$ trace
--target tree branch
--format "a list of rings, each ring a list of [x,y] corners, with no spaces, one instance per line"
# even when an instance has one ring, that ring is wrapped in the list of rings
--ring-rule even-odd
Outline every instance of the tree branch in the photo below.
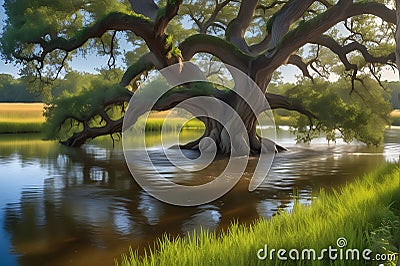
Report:
[[[171,1],[167,1],[167,3],[165,7],[158,10],[158,14],[156,19],[155,21],[154,34],[157,36],[162,36],[165,32],[165,30],[169,22],[177,15],[179,8],[182,3],[182,0],[169,0]]]
[[[190,60],[196,53],[203,52],[211,54],[217,57],[223,62],[236,67],[242,71],[246,72],[250,62],[254,57],[247,55],[237,48],[236,46],[229,42],[220,38],[214,36],[201,34],[197,34],[189,37],[181,43],[179,47],[182,53],[183,59],[186,61]]]
[[[396,57],[394,52],[387,55],[383,56],[376,57],[370,54],[365,46],[355,41],[346,45],[342,46],[335,41],[332,37],[325,35],[321,35],[311,42],[320,45],[324,46],[331,50],[333,53],[337,54],[339,58],[344,65],[347,71],[353,71],[351,75],[351,80],[352,88],[350,92],[351,94],[355,88],[355,84],[354,84],[356,80],[362,82],[357,76],[358,66],[349,62],[347,56],[350,52],[357,51],[361,52],[364,59],[367,63],[378,64],[386,64],[390,62],[395,62]],[[370,67],[371,72],[380,84],[380,81]]]
[[[325,6],[327,8],[329,8],[333,6],[334,5],[330,3],[326,0],[318,0],[318,2],[319,2]]]
[[[151,22],[139,16],[130,15],[118,12],[114,12],[109,14],[102,19],[91,25],[77,32],[75,36],[69,39],[66,39],[62,37],[57,37],[48,41],[43,38],[29,42],[32,44],[36,44],[40,46],[42,50],[39,55],[23,56],[19,52],[14,52],[13,55],[16,59],[27,61],[36,61],[43,63],[46,55],[56,50],[62,50],[66,52],[70,52],[84,45],[89,39],[100,38],[103,34],[109,30],[131,30],[137,35],[143,37],[146,41],[152,38],[151,34],[153,26]]]
[[[346,70],[350,70],[354,69],[354,66],[357,67],[356,65],[352,64],[348,61],[347,56],[350,52],[357,51],[361,52],[363,57],[366,62],[371,63],[385,64],[389,62],[395,62],[396,58],[394,52],[387,55],[383,56],[376,57],[370,54],[365,46],[359,43],[354,41],[346,45],[342,46],[335,41],[332,37],[325,35],[321,35],[310,42],[312,43],[321,45],[326,47],[339,56],[340,59],[345,66]]]
[[[62,144],[67,146],[74,147],[79,147],[85,143],[88,139],[93,139],[99,136],[108,135],[116,133],[120,133],[122,129],[123,119],[123,118],[117,119],[119,120],[109,122],[104,126],[103,127],[91,128],[87,126],[85,126],[83,131],[78,133],[74,133],[71,137],[64,141],[60,141]]]
[[[267,26],[267,30],[268,30],[271,37],[268,50],[272,51],[279,42],[284,35],[288,32],[290,25],[301,17],[304,13],[311,5],[315,0],[294,0],[290,1],[286,4],[276,13],[273,16],[268,23],[272,23],[272,26]]]
[[[253,61],[253,68],[256,72],[271,73],[282,64],[286,62],[291,54],[310,41],[313,40],[338,23],[345,20],[350,17],[365,14],[371,14],[377,16],[390,23],[395,23],[396,19],[395,12],[386,7],[385,5],[373,2],[363,3],[354,3],[348,0],[340,0],[336,5],[328,9],[324,12],[307,21],[300,22],[300,24],[294,29],[285,34],[279,41],[275,48],[273,55],[269,54],[265,54],[258,56],[256,60]]]
[[[280,1],[278,0],[268,5],[264,5],[260,4],[257,5],[256,9],[260,9],[263,10],[264,13],[268,10],[275,7],[276,6],[280,4],[285,4],[288,2],[286,1]]]
[[[153,21],[155,21],[157,17],[157,13],[159,8],[155,2],[151,0],[129,0],[130,4],[131,4],[132,10],[138,14],[141,14],[149,18]]]
[[[203,25],[199,25],[200,33],[201,33],[205,34],[210,26],[215,25],[214,23],[216,22],[216,18],[219,13],[227,4],[231,2],[231,0],[226,0],[220,3],[218,3],[218,0],[216,0],[216,5],[214,10],[209,18],[205,21]],[[221,26],[217,24],[216,24],[216,26]]]
[[[268,34],[267,32],[267,34],[262,41],[256,44],[250,46],[249,49],[251,53],[251,54],[256,55],[264,51],[268,48],[268,45],[271,40],[271,34]]]
[[[316,119],[317,117],[309,111],[304,108],[301,104],[297,103],[295,103],[285,96],[270,93],[266,93],[266,97],[272,110],[282,108],[288,110],[296,111],[307,116],[309,120],[311,125],[312,125],[312,119]]]
[[[228,25],[226,32],[226,39],[235,45],[240,49],[245,52],[249,52],[249,48],[247,44],[244,39],[244,35],[246,30],[250,24],[253,18],[253,15],[258,3],[258,0],[242,0],[238,14],[236,18],[231,21]]]
[[[300,56],[296,55],[291,55],[288,60],[288,64],[291,64],[296,66],[301,70],[303,75],[306,77],[310,78],[313,82],[313,78],[311,75],[308,70],[308,64],[305,63]]]
[[[125,87],[126,86],[127,86],[134,80],[143,73],[147,71],[149,71],[155,67],[154,64],[155,60],[154,56],[151,52],[146,54],[141,57],[132,65],[126,70],[120,82],[120,85]]]

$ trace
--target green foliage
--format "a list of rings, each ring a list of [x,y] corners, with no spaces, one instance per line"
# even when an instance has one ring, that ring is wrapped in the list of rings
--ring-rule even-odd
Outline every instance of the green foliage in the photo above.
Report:
[[[364,46],[370,55],[375,57],[386,56],[395,50],[395,42],[393,37],[395,34],[395,25],[386,22],[372,15],[365,14],[353,17],[347,19],[345,24],[349,30],[345,30],[343,25],[333,27],[325,34],[334,38],[339,45],[347,45],[354,41]],[[311,45],[311,53],[305,56],[309,59],[314,59],[318,55],[318,59],[315,64],[316,68],[327,78],[333,73],[343,78],[347,76],[352,72],[346,71],[344,65],[339,59],[337,55],[325,47],[319,47]],[[356,49],[346,55],[348,61],[358,67],[358,77],[367,74],[372,77],[372,71],[378,78],[386,65],[378,64],[371,64],[366,62],[361,52]],[[384,4],[392,9],[393,7],[389,1],[376,1]],[[367,1],[355,1],[358,2],[369,2]]]
[[[390,100],[394,109],[400,109],[400,82],[384,82],[383,84],[386,89],[390,92],[391,96],[391,97],[386,100]]]
[[[363,142],[369,145],[379,145],[383,140],[383,133],[386,126],[390,124],[390,114],[392,107],[389,102],[385,101],[383,96],[387,93],[371,80],[366,79],[364,82],[365,88],[361,84],[357,84],[352,94],[349,94],[350,89],[347,81],[341,80],[335,83],[330,83],[317,80],[316,83],[307,82],[287,90],[286,93],[294,102],[298,102],[314,114],[318,118],[314,121],[314,127],[310,129],[310,122],[306,116],[295,113],[293,116],[292,125],[297,136],[298,141],[308,142],[324,132],[328,141],[334,141],[339,137],[348,142],[355,140]]]
[[[130,4],[116,0],[108,1],[103,0],[99,1],[88,2],[84,0],[68,0],[64,1],[58,0],[53,1],[47,0],[36,1],[20,0],[15,1],[5,1],[3,6],[5,10],[6,18],[5,25],[0,41],[0,50],[4,59],[11,61],[15,52],[23,56],[29,57],[38,53],[41,49],[37,43],[39,40],[60,42],[64,39],[76,38],[78,41],[87,30],[86,27],[105,18],[113,12],[119,12],[131,14]],[[56,72],[57,65],[61,62],[66,53],[55,50],[50,56],[46,57],[44,61],[47,65],[49,73]],[[103,51],[102,44],[98,39],[87,43],[82,49],[93,48]],[[33,63],[23,64],[23,67],[32,71],[34,67]],[[78,51],[71,51],[70,55],[74,54]]]
[[[172,239],[166,236],[157,241],[154,248],[147,249],[142,257],[131,249],[128,255],[122,255],[121,265],[265,265],[291,265],[286,261],[278,260],[276,255],[273,260],[261,261],[257,259],[257,251],[267,243],[269,250],[283,248],[287,250],[294,248],[298,249],[313,248],[318,252],[329,246],[337,247],[336,240],[340,237],[345,237],[348,243],[346,249],[357,248],[361,250],[368,248],[375,254],[383,252],[385,254],[396,253],[399,243],[398,211],[400,204],[400,168],[396,165],[386,165],[370,174],[360,178],[339,190],[329,193],[322,190],[310,206],[304,206],[296,202],[292,213],[282,212],[270,219],[260,219],[250,226],[234,224],[226,231],[219,234],[206,231],[194,232],[188,237],[179,237]],[[326,255],[324,260],[313,260],[311,265],[365,265],[365,260],[339,261],[330,261]],[[293,264],[298,265],[294,260]]]
[[[31,92],[29,88],[29,84],[23,79],[16,79],[12,76],[7,74],[0,74],[0,102],[41,102],[43,98],[41,95],[36,95]]]
[[[117,85],[115,81],[119,79],[122,73],[116,69],[110,71],[104,71],[99,75],[94,75],[88,74],[84,75],[80,75],[76,73],[70,73],[63,80],[59,81],[58,87],[55,88],[55,93],[58,97],[50,103],[50,106],[46,108],[45,113],[46,121],[45,132],[47,137],[51,139],[64,139],[76,132],[82,131],[84,121],[89,122],[89,125],[93,127],[104,125],[99,116],[96,116],[99,112],[104,111],[113,119],[117,119],[122,116],[121,109],[116,110],[113,105],[105,107],[105,103],[119,96],[129,94],[128,90],[124,87]]]
[[[13,60],[13,52],[28,57],[40,54],[41,48],[38,43],[45,42],[64,43],[68,38],[80,43],[93,25],[99,25],[119,12],[124,19],[127,15],[149,22],[149,18],[133,12],[129,1],[111,0],[88,1],[84,0],[34,0],[4,1],[5,13],[6,17],[4,31],[1,37],[0,51],[6,60]],[[378,145],[382,139],[382,130],[388,122],[389,107],[381,98],[387,99],[377,90],[363,89],[360,83],[350,98],[345,91],[350,90],[345,82],[341,80],[339,85],[307,84],[298,86],[294,89],[287,90],[287,94],[295,101],[299,101],[319,118],[314,122],[317,127],[309,131],[307,118],[296,114],[289,122],[285,117],[284,122],[295,126],[298,140],[309,141],[324,131],[328,140],[333,141],[339,136],[346,141],[359,140],[369,144]],[[165,55],[167,59],[182,57],[179,44],[199,41],[216,44],[223,51],[229,51],[242,63],[248,63],[254,59],[255,55],[244,52],[226,40],[232,25],[240,6],[240,1],[230,1],[218,13],[214,13],[217,2],[202,0],[182,3],[178,14],[169,23],[166,29],[167,39],[165,44],[168,51]],[[123,93],[123,89],[113,85],[120,81],[110,82],[95,75],[72,73],[68,69],[62,81],[56,81],[54,86],[45,90],[35,89],[35,92],[48,93],[40,99],[53,103],[47,113],[51,135],[56,136],[56,125],[71,115],[76,116],[77,128],[82,126],[77,121],[83,119],[98,111],[95,106],[100,104],[104,99]],[[368,15],[348,18],[347,23],[351,29],[346,32],[334,28],[326,33],[345,45],[353,40],[365,45],[373,56],[382,56],[393,50],[394,46],[393,36],[394,26]],[[91,39],[80,48],[70,52],[67,62],[77,53],[85,54],[95,51],[101,55],[106,55],[114,47],[114,55],[123,54],[126,65],[135,64],[141,56],[149,51],[146,42],[127,29],[127,33],[119,32],[114,40],[112,31],[108,31],[100,38]],[[250,23],[243,34],[246,42],[250,45],[260,42],[271,29],[276,16],[286,10],[282,8],[286,1],[260,0]],[[291,25],[289,32],[280,41],[276,50],[291,36],[295,38],[302,35],[304,31],[317,25],[325,18],[323,12],[327,9],[320,3],[314,3],[304,15]],[[349,73],[334,55],[325,48],[318,49],[311,47],[308,59],[314,59],[318,52],[318,60],[313,60],[314,66],[327,76],[331,73],[339,74],[343,78]],[[45,67],[42,71],[43,76],[53,77],[66,53],[56,50],[47,55],[44,61]],[[190,89],[182,86],[171,91],[164,97],[169,97],[173,93],[186,93],[192,95],[211,95],[213,88],[193,83]],[[366,73],[370,67],[357,50],[346,55],[350,63],[359,66],[358,78]],[[0,102],[9,97],[16,99],[25,89],[17,82],[2,90],[0,77]],[[32,75],[37,70],[34,62],[23,64],[23,74]],[[158,17],[165,15],[165,5],[174,1],[165,0],[156,2],[160,7]],[[96,115],[90,122],[91,126],[99,124],[101,119]],[[372,81],[367,80],[366,88],[377,87]],[[123,48],[127,47],[126,43],[131,44],[131,51],[126,52]],[[151,67],[139,68],[144,74]],[[113,107],[108,111],[114,114],[117,110]],[[132,65],[131,70],[137,69],[138,65]],[[123,73],[113,73],[120,78]],[[389,1],[379,1],[388,5]],[[380,70],[382,66],[377,66],[375,70]]]

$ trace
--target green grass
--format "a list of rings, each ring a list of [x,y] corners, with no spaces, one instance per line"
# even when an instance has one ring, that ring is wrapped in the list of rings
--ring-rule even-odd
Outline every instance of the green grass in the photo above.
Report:
[[[43,104],[39,103],[30,104],[22,103],[0,103],[0,134],[17,133],[37,133],[43,130],[45,119],[43,116]],[[200,120],[193,119],[186,122],[186,119],[177,117],[169,118],[165,124],[163,124],[168,112],[158,112],[153,114],[147,121],[145,129],[148,131],[161,131],[162,127],[166,127],[167,130],[177,130],[183,126],[186,129],[203,129],[204,125]]]
[[[19,121],[13,122],[6,122],[0,121],[0,134],[5,134],[26,133],[37,133],[42,132],[43,126],[43,122],[17,122]]]
[[[276,114],[274,117],[275,123],[277,127],[282,126],[290,126],[292,125],[291,121],[291,117],[289,116],[281,116]]]
[[[149,117],[146,122],[145,129],[147,131],[151,131],[158,132],[162,130],[165,126],[165,130],[174,131],[181,129],[179,128],[190,129],[204,129],[205,127],[203,123],[200,120],[196,119],[192,119],[188,121],[187,120],[187,119],[175,117],[173,118],[168,118],[167,120],[163,117]],[[145,121],[143,118],[136,123],[142,124],[141,127]]]
[[[345,237],[348,244],[345,248],[371,249],[375,253],[381,253],[394,254],[398,249],[399,241],[399,222],[398,211],[400,207],[400,169],[398,165],[391,164],[383,166],[372,173],[359,178],[336,191],[328,193],[321,191],[317,199],[314,199],[311,206],[296,204],[292,213],[282,212],[271,219],[260,219],[249,227],[242,225],[234,224],[225,232],[218,234],[205,231],[198,233],[194,232],[191,237],[179,237],[172,239],[166,236],[158,241],[153,248],[147,249],[142,257],[130,249],[129,253],[122,256],[115,264],[130,265],[366,265],[365,260],[353,261],[338,260],[334,262],[329,260],[317,261],[286,261],[270,260],[261,261],[257,259],[256,252],[267,244],[269,249],[314,248],[317,252],[329,246],[337,249],[336,242],[339,237]]]

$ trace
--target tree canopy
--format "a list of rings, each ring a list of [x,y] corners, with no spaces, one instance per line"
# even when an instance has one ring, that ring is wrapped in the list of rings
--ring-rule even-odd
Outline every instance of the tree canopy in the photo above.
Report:
[[[6,23],[1,40],[0,52],[5,60],[20,63],[22,75],[34,76],[46,83],[70,71],[68,64],[73,56],[84,56],[88,51],[110,56],[106,63],[111,70],[115,65],[117,57],[122,58],[126,65],[118,84],[91,84],[98,89],[96,101],[84,92],[80,98],[69,98],[87,107],[84,116],[73,113],[65,115],[68,119],[57,119],[59,124],[75,122],[81,128],[67,139],[66,144],[74,146],[81,145],[86,139],[121,131],[122,120],[111,120],[103,111],[128,101],[137,88],[137,82],[151,70],[198,58],[214,58],[239,69],[251,77],[265,94],[272,109],[280,108],[296,111],[303,116],[298,117],[299,133],[325,131],[330,139],[333,131],[338,130],[345,140],[358,139],[370,144],[378,144],[381,138],[375,133],[382,131],[390,111],[380,100],[385,86],[380,81],[383,68],[396,68],[395,38],[396,28],[395,2],[383,0],[372,1],[332,0],[290,0],[286,1],[266,0],[221,0],[205,1],[160,0],[98,1],[76,0],[72,1],[24,0],[5,1]],[[271,93],[272,80],[278,77],[278,67],[289,63],[299,68],[304,77],[308,79],[303,86],[297,86],[283,93]],[[248,109],[236,99],[230,103],[244,120],[249,134],[251,150],[255,153],[260,150],[259,139],[255,134],[256,114],[248,116]],[[332,78],[332,74],[348,85],[344,87],[326,86],[318,80]],[[188,89],[184,97],[177,99],[170,95],[169,106],[158,106],[157,110],[164,110],[192,95]],[[91,128],[89,121],[99,115],[107,122],[101,127]],[[212,136],[222,149],[225,144],[221,127],[220,133]],[[206,134],[217,126],[213,121],[205,120]],[[226,100],[231,92],[227,91],[225,95],[210,93]],[[371,129],[372,124],[364,121],[375,121],[377,130]],[[367,108],[361,108],[365,99],[369,99]],[[57,102],[49,109],[54,110],[61,104]],[[302,140],[308,140],[314,134],[309,134]],[[191,147],[196,147],[197,141]]]

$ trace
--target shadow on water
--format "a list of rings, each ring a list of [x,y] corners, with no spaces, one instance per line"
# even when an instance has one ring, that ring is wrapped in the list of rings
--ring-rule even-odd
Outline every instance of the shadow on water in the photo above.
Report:
[[[248,192],[247,188],[258,158],[251,158],[242,178],[234,189],[218,200],[198,207],[178,207],[163,203],[151,197],[136,184],[127,168],[120,144],[113,149],[110,141],[97,141],[78,149],[70,149],[53,142],[41,141],[38,136],[0,136],[0,224],[0,256],[7,265],[19,264],[24,265],[108,265],[131,245],[135,248],[147,247],[156,238],[166,233],[173,235],[184,235],[201,227],[211,230],[225,229],[233,220],[248,223],[260,217],[271,217],[280,209],[291,210],[296,195],[302,203],[309,204],[321,188],[332,189],[389,160],[398,160],[400,152],[400,129],[387,130],[384,146],[373,148],[358,144],[327,144],[321,140],[312,145],[295,145],[290,134],[282,130],[278,135],[279,142],[288,147],[289,151],[276,156],[269,176],[255,192]],[[184,173],[176,171],[161,152],[153,149],[152,159],[166,176],[186,184],[206,183],[222,171],[227,162],[224,158],[216,160],[208,168],[197,173]],[[199,132],[185,133],[184,139],[197,138]],[[149,145],[157,146],[157,135],[149,141]],[[199,155],[188,153],[188,157],[195,157]]]

